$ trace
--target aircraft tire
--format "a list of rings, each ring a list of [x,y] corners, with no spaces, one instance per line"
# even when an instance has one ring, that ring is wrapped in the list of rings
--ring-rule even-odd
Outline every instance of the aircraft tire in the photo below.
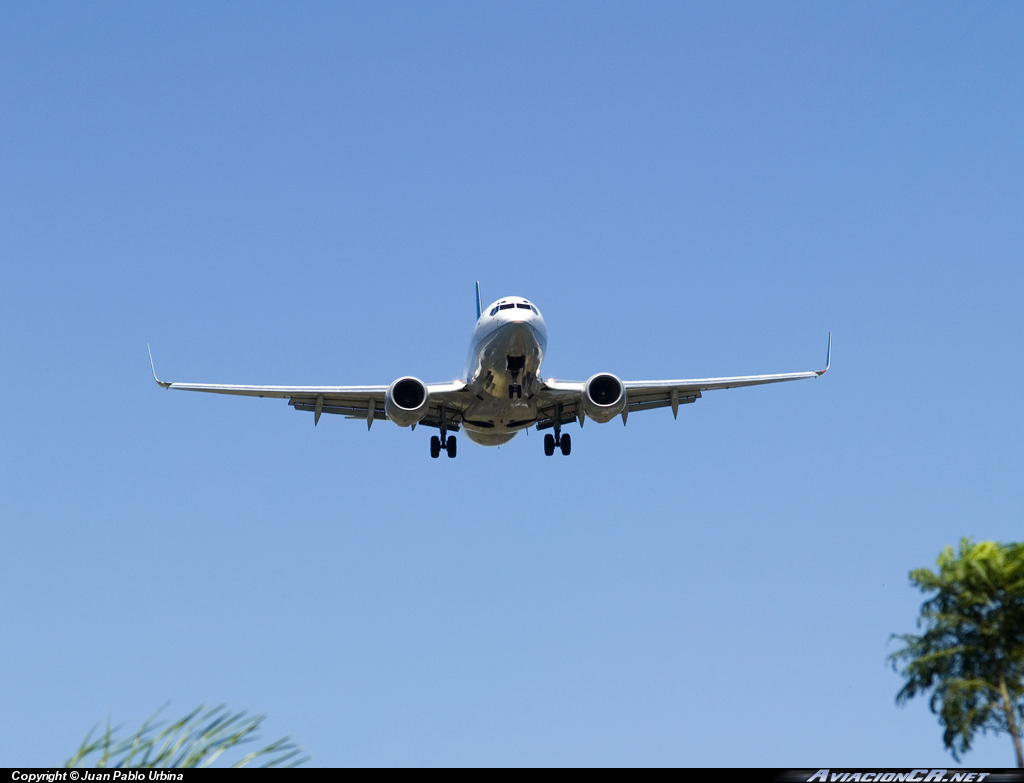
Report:
[[[571,451],[571,440],[570,435],[566,434],[561,436],[561,451],[564,457],[570,455]]]
[[[438,436],[432,436],[430,442],[430,452],[432,458],[438,458],[441,450],[440,445],[440,440]]]
[[[455,458],[457,454],[457,447],[456,438],[453,436],[449,436],[447,439],[447,456],[450,458]]]
[[[554,452],[555,448],[554,438],[552,434],[546,434],[544,438],[544,452],[546,456],[552,456]]]

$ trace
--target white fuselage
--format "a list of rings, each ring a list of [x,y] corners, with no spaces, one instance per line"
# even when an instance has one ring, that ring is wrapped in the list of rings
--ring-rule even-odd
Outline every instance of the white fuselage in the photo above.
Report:
[[[545,322],[539,311],[528,300],[518,297],[506,297],[495,302],[483,311],[474,328],[464,378],[474,401],[463,412],[463,428],[470,439],[481,445],[499,445],[509,441],[520,431],[533,425],[538,417],[536,399],[540,369],[545,353],[547,336]],[[510,389],[522,387],[510,396]]]

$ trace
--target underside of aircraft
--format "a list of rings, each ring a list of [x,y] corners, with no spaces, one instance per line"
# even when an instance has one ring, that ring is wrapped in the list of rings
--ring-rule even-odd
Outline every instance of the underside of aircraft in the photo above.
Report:
[[[488,447],[505,444],[525,429],[551,430],[544,435],[544,453],[550,457],[557,450],[567,457],[572,449],[571,435],[562,432],[562,427],[575,421],[581,426],[587,418],[602,424],[620,416],[624,424],[631,412],[670,407],[675,418],[680,405],[694,403],[707,391],[815,378],[824,374],[830,367],[831,334],[823,370],[783,374],[693,379],[625,381],[610,373],[597,373],[585,381],[565,381],[542,377],[540,371],[547,344],[546,324],[535,304],[521,297],[505,297],[483,308],[477,282],[477,316],[465,369],[460,380],[430,384],[408,375],[384,386],[256,386],[199,384],[160,381],[150,355],[154,378],[162,388],[222,394],[286,399],[295,410],[312,412],[315,426],[324,413],[365,420],[369,429],[375,420],[389,420],[402,427],[427,426],[440,431],[430,439],[430,455],[436,459],[443,450],[450,459],[458,454],[455,433],[461,430],[474,442]]]

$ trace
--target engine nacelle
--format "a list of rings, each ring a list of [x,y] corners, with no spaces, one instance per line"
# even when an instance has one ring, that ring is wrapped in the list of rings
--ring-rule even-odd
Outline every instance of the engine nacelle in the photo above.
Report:
[[[400,426],[407,427],[417,423],[424,418],[427,413],[429,402],[427,385],[415,377],[404,377],[396,380],[389,386],[385,398],[385,410],[388,418]]]
[[[627,404],[627,397],[625,387],[619,378],[611,374],[603,373],[594,375],[586,382],[582,395],[583,410],[587,417],[599,423],[606,423],[623,411]]]

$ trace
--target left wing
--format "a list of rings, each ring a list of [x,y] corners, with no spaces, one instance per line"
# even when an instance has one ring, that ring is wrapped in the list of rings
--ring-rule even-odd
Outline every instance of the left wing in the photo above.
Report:
[[[387,420],[384,404],[388,386],[264,386],[199,384],[162,381],[157,377],[150,352],[154,378],[162,388],[190,391],[266,398],[287,398],[294,410],[314,412],[314,424],[318,423],[321,413],[339,414],[347,417],[366,420],[369,428],[374,420]],[[440,427],[443,418],[447,430],[458,431],[464,404],[464,383],[459,381],[444,383],[427,384],[430,403],[426,416],[419,423],[427,426]]]
[[[695,402],[706,391],[791,381],[820,377],[830,368],[831,335],[829,333],[826,367],[818,371],[765,375],[691,379],[640,381],[623,381],[627,399],[627,406],[622,413],[624,421],[629,412],[672,406],[673,416],[677,415],[679,405]],[[545,401],[539,407],[537,429],[543,429],[579,419],[581,426],[584,419],[582,406],[580,402],[585,383],[547,380],[542,391]]]

